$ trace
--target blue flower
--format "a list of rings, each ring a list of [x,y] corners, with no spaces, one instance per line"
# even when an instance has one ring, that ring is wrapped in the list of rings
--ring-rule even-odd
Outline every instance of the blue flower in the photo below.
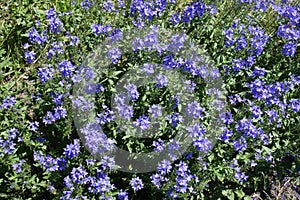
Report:
[[[157,167],[158,172],[162,175],[164,175],[170,173],[172,168],[171,162],[167,160],[164,160],[160,162]]]
[[[179,13],[176,13],[172,14],[172,15],[170,19],[170,21],[171,21],[173,25],[179,24],[181,20],[180,18],[180,14]]]
[[[61,61],[58,65],[58,68],[64,78],[65,77],[71,76],[75,69],[75,68],[71,62],[67,60],[65,60]]]
[[[148,110],[148,111],[151,115],[153,118],[157,118],[161,116],[162,116],[162,107],[160,105],[156,104],[154,105],[152,105]]]
[[[92,29],[92,32],[97,35],[99,35],[107,33],[112,30],[111,26],[109,25],[99,25],[93,24],[91,25]]]
[[[143,115],[141,116],[136,120],[138,121],[133,122],[133,125],[139,128],[143,131],[147,130],[149,128],[150,124],[150,120],[147,116]]]
[[[112,63],[116,64],[119,59],[120,59],[122,54],[120,50],[117,48],[113,48],[109,50],[107,54],[107,57],[110,58]]]
[[[260,108],[260,106],[253,106],[255,107],[251,107],[252,114],[252,118],[257,119],[255,118],[259,118],[262,114],[263,113]]]
[[[94,119],[100,124],[105,124],[107,122],[111,122],[115,120],[115,116],[114,112],[108,109],[108,107],[104,106],[105,112],[106,113],[101,113],[96,115],[98,116]]]
[[[186,43],[187,38],[186,34],[180,33],[182,34],[176,34],[171,36],[170,41],[168,48],[168,51],[178,51],[183,47],[185,46],[185,41]]]
[[[128,120],[132,117],[133,117],[134,111],[132,106],[128,105],[121,105],[117,107],[118,112],[120,116]]]
[[[87,82],[85,86],[85,90],[86,94],[94,94],[99,92],[103,92],[104,90],[104,88],[101,84],[97,84],[92,82]]]
[[[3,151],[2,153],[9,154],[15,153],[13,152],[17,149],[15,147],[16,145],[17,144],[12,141],[8,140],[4,140],[0,139],[0,147],[2,147]]]
[[[12,165],[13,169],[16,173],[21,173],[22,172],[22,168],[21,167],[25,162],[25,160],[22,160],[18,163],[16,163]]]
[[[204,114],[205,112],[204,108],[201,107],[200,103],[195,101],[195,102],[190,103],[187,105],[186,112],[187,115],[192,117],[196,119],[202,119],[204,118]]]
[[[142,72],[146,73],[147,76],[149,76],[154,73],[154,69],[155,65],[147,63],[145,63],[142,68],[141,71]]]
[[[234,149],[239,152],[242,152],[246,150],[247,148],[247,140],[246,142],[245,138],[242,137],[237,140],[233,141]]]
[[[206,153],[212,149],[212,143],[208,138],[202,137],[200,137],[198,138],[193,141],[193,145],[195,146],[196,150],[201,152],[202,153]]]
[[[237,172],[235,173],[235,177],[239,182],[243,182],[247,181],[248,177],[249,176],[244,175],[246,174],[242,172]]]
[[[298,112],[300,111],[300,100],[298,99],[291,99],[289,102],[289,106],[293,111],[297,113]]]
[[[233,131],[226,128],[224,128],[223,131],[222,136],[221,134],[220,139],[226,143],[228,143],[230,139],[233,135]]]
[[[90,187],[88,189],[89,192],[93,194],[104,193],[104,192],[108,192],[115,188],[113,184],[110,183],[110,179],[107,174],[104,174],[101,170],[97,170],[97,173],[101,175],[102,176],[93,177],[89,179],[90,185]]]
[[[48,171],[52,172],[60,170],[60,171],[66,169],[67,165],[67,163],[65,159],[60,157],[55,159],[50,156],[49,155],[45,156],[35,151],[34,152],[34,161],[38,161],[44,169],[45,167],[46,171]]]
[[[171,69],[176,68],[176,62],[175,64],[174,54],[170,54],[166,56],[163,58],[162,65],[162,67],[165,69]]]
[[[165,181],[167,178],[163,177],[161,174],[155,173],[157,174],[152,174],[150,177],[152,183],[153,183],[159,190],[161,186],[161,182]]]
[[[139,97],[139,93],[137,89],[137,86],[134,84],[128,83],[130,84],[125,85],[124,87],[127,91],[127,93],[128,97],[132,100],[137,100]]]
[[[25,53],[25,57],[26,61],[30,64],[35,60],[35,55],[37,54],[33,51],[26,51]]]
[[[293,57],[296,51],[297,45],[296,43],[290,42],[288,43],[286,43],[283,48],[282,51],[282,53],[286,56]]]
[[[39,68],[38,72],[39,80],[43,83],[44,83],[52,79],[53,77],[54,69],[50,66],[48,67]]]
[[[257,67],[255,67],[253,72],[252,72],[251,76],[257,77],[261,77],[265,75],[266,73],[265,69]]]
[[[36,43],[40,45],[46,42],[47,42],[47,36],[45,35],[46,36],[41,36],[38,32],[35,27],[33,27],[29,30],[28,34],[29,38],[29,42],[33,43],[32,44]]]
[[[143,182],[142,181],[139,177],[135,178],[132,178],[130,182],[130,184],[134,191],[136,191],[141,190],[144,186]]]
[[[65,154],[67,158],[71,159],[75,157],[79,154],[80,150],[80,146],[79,141],[78,139],[75,139],[73,144],[68,144],[65,149],[64,152],[64,156]]]
[[[79,130],[82,133],[85,140],[86,147],[88,148],[91,153],[95,155],[96,154],[103,153],[113,149],[114,147],[114,141],[106,136],[106,134],[102,131],[101,126],[97,123],[90,123],[92,124],[88,124]]]
[[[235,49],[239,51],[240,50],[245,49],[247,45],[247,41],[246,37],[242,37],[238,39],[237,39],[236,43],[237,41],[237,47]]]
[[[60,19],[55,15],[57,14],[49,16],[48,16],[49,18],[48,19],[50,20],[49,25],[50,31],[55,34],[57,34],[61,32],[63,28],[63,24]]]
[[[73,46],[77,46],[78,45],[80,40],[79,39],[77,36],[71,36],[70,39],[71,37],[70,45]]]
[[[10,96],[2,100],[2,106],[1,104],[0,108],[2,108],[6,109],[11,107],[15,105],[16,103],[17,102],[15,97]]]
[[[205,129],[205,128],[201,126],[197,123],[196,123],[192,125],[188,127],[187,126],[187,130],[190,135],[195,138],[198,138],[204,135],[206,130]]]
[[[71,180],[75,182],[77,184],[83,184],[87,183],[88,179],[86,179],[88,174],[84,168],[80,165],[80,166],[76,168],[74,167],[71,172]]]
[[[36,132],[37,132],[37,131],[39,127],[39,122],[35,121],[34,122],[30,122],[29,125],[31,131]]]
[[[152,149],[156,152],[160,152],[164,150],[165,149],[165,145],[164,141],[159,138],[158,141],[153,141],[152,147],[153,145],[154,149]]]
[[[118,194],[118,200],[128,200],[128,193],[122,190],[120,190],[120,192]]]
[[[104,156],[101,160],[100,162],[102,166],[103,170],[110,170],[114,169],[116,165],[115,166],[115,162],[114,158],[108,156]]]
[[[195,15],[199,18],[201,18],[204,14],[205,13],[207,8],[208,8],[203,2],[199,1],[199,2],[192,3],[192,4],[194,8]],[[216,12],[215,11],[213,7],[213,6],[211,6],[212,10],[213,8],[212,13]]]
[[[80,5],[83,9],[90,9],[91,7],[94,3],[93,1],[91,2],[87,0],[85,0],[81,2]]]
[[[221,113],[220,117],[221,115],[221,120],[222,120],[224,124],[228,125],[233,123],[234,121],[232,113],[228,111],[228,112]]]
[[[55,119],[61,119],[66,117],[67,116],[67,112],[66,109],[61,106],[59,106],[55,108],[54,111],[54,115]]]
[[[56,17],[56,11],[52,8],[50,8],[50,9],[46,11],[46,19],[50,19],[54,17]]]
[[[106,11],[110,12],[111,11],[115,11],[114,4],[113,5],[112,1],[108,0],[109,1],[104,1],[103,4],[103,9]]]
[[[182,17],[182,21],[186,23],[190,23],[192,19],[193,19],[195,15],[195,11],[193,6],[187,6],[183,12]]]
[[[51,47],[47,53],[47,59],[50,59],[57,54],[63,54],[64,52],[64,50],[60,47],[63,47],[63,43],[62,42],[56,43],[58,42],[54,42],[51,44],[52,48]]]
[[[184,122],[183,121],[183,117],[178,113],[174,113],[171,115],[167,115],[166,117],[170,122],[173,127],[177,127],[178,123]]]
[[[160,87],[161,88],[167,86],[168,82],[168,78],[164,75],[160,75],[156,76],[156,79],[158,83],[154,86],[156,87]]]
[[[185,82],[186,90],[187,88],[188,92],[193,93],[196,87],[196,85],[194,81],[190,80],[186,80]]]
[[[8,136],[9,140],[12,140],[16,138],[17,134],[18,132],[19,134],[19,130],[15,128],[11,128],[13,129],[9,129],[9,138]]]

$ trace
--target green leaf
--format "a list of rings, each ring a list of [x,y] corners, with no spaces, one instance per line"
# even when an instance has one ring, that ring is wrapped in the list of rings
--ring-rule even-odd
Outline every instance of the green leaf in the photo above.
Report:
[[[214,158],[214,155],[212,153],[208,158],[209,162],[211,163]]]
[[[241,190],[236,190],[235,192],[239,198],[243,198],[245,195],[245,193]]]
[[[224,190],[223,189],[222,194],[230,200],[234,200],[235,198],[234,192],[231,190]]]

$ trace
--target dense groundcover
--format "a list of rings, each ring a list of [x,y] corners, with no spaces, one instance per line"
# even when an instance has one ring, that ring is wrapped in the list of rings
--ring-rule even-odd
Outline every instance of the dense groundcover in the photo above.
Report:
[[[300,5],[297,1],[239,0],[209,1],[148,0],[70,1],[45,1],[26,0],[22,1],[4,1],[0,3],[1,26],[0,41],[0,122],[0,199],[144,199],[300,199],[300,32]],[[132,157],[125,171],[120,160],[126,161],[131,155],[144,155],[152,152],[163,155],[153,170],[147,170],[158,156],[144,157],[144,165],[134,164],[136,157]],[[128,152],[129,156],[114,156],[115,147]],[[138,138],[134,130],[147,136]],[[143,84],[137,84],[138,80],[144,80]],[[130,73],[127,78],[121,78]]]

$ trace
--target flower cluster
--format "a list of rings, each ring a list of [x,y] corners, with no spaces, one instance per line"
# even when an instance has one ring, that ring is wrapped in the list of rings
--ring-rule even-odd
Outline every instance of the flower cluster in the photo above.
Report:
[[[0,105],[0,108],[6,109],[11,107],[15,105],[17,102],[15,97],[11,96],[8,97],[2,100],[2,105]]]
[[[61,157],[57,158],[53,158],[53,157],[49,155],[45,156],[38,152],[34,152],[34,161],[35,161],[39,162],[42,167],[47,171],[51,172],[65,170],[67,166],[67,160],[65,158]]]
[[[51,124],[57,121],[58,120],[65,118],[67,116],[67,112],[65,108],[61,106],[59,106],[54,109],[54,113],[50,111],[47,111],[47,115],[43,117],[43,123],[46,124]]]
[[[49,67],[45,67],[39,68],[38,73],[39,78],[42,83],[44,83],[52,79],[54,74],[53,75],[54,71],[54,68],[50,66]]]
[[[16,20],[20,31],[27,30],[28,41],[21,47],[22,59],[11,59],[10,44],[20,32],[4,31],[5,37],[0,65],[1,94],[0,115],[0,165],[3,170],[0,174],[2,196],[12,199],[33,198],[68,199],[192,199],[221,199],[225,196],[234,198],[249,199],[260,194],[269,193],[272,184],[267,177],[277,178],[276,170],[280,171],[280,176],[299,177],[299,151],[300,73],[298,68],[300,29],[300,6],[294,1],[241,0],[237,1],[201,1],[183,2],[172,0],[95,1],[83,0],[68,5],[63,2],[41,3],[33,1],[36,15]],[[135,165],[142,163],[145,169],[162,156],[155,166],[156,171],[147,173],[125,173],[121,170],[136,172]],[[152,132],[146,137],[128,134]],[[137,30],[132,39],[125,33]],[[18,71],[11,71],[13,65],[23,67]],[[51,6],[56,7],[48,10],[40,15],[41,10]],[[270,186],[262,191],[258,184]],[[139,162],[125,166],[128,160]],[[130,72],[134,72],[133,77],[126,77]],[[37,21],[27,23],[31,17]],[[165,73],[157,73],[161,67]],[[162,27],[168,30],[161,34]],[[28,15],[32,12],[19,12]],[[141,159],[140,155],[147,155]]]
[[[50,20],[49,21],[49,28],[52,33],[57,34],[61,32],[63,28],[63,24],[59,18],[58,17],[55,10],[52,8],[50,8],[46,13],[46,19]]]
[[[300,28],[299,23],[300,25],[299,18],[300,18],[299,5],[298,7],[290,5],[282,5],[280,6],[274,6],[274,8],[278,13],[284,20],[282,21],[287,21],[285,20],[286,18],[288,22],[278,27],[277,34],[277,36],[281,37],[287,41],[284,45],[283,47],[282,52],[285,56],[289,56],[292,57],[295,55],[298,44],[298,43],[300,36]]]

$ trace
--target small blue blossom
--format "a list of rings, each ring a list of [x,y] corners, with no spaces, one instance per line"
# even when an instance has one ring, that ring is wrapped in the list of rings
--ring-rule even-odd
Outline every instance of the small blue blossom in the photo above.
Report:
[[[35,60],[35,55],[37,54],[33,51],[26,51],[25,53],[25,57],[26,61],[30,64]]]
[[[22,167],[21,169],[22,166],[25,162],[25,160],[21,160],[20,162],[12,165],[13,169],[16,173],[21,173],[22,171]]]
[[[130,182],[130,184],[134,191],[136,191],[141,190],[144,186],[143,182],[142,181],[139,177],[135,178],[132,178]]]
[[[235,177],[239,182],[243,182],[247,181],[248,177],[249,176],[244,175],[246,174],[242,172],[237,172],[235,173]]]
[[[154,149],[152,149],[156,152],[160,152],[164,150],[165,149],[165,145],[164,141],[159,138],[158,141],[153,141],[152,147],[153,145]]]
[[[37,132],[37,131],[39,127],[39,122],[35,121],[31,122],[30,121],[29,126],[31,131],[36,132]]]
[[[106,11],[110,12],[111,11],[115,11],[115,9],[114,5],[111,0],[106,0],[108,1],[104,1],[103,4],[103,9]]]
[[[208,138],[202,137],[200,137],[198,138],[193,141],[193,145],[195,146],[196,150],[201,152],[202,153],[206,153],[212,149],[212,143]]]
[[[81,2],[80,5],[83,9],[90,9],[94,3],[94,1],[91,2],[87,0],[85,0]]]
[[[205,129],[205,128],[201,126],[197,123],[194,124],[188,127],[187,128],[188,133],[194,138],[198,138],[204,135],[206,130]]]
[[[300,100],[298,99],[291,99],[289,102],[289,106],[293,111],[297,113],[298,112],[300,111]]]
[[[6,109],[11,107],[15,105],[17,102],[15,97],[10,96],[2,100],[2,106],[1,104],[0,108],[2,108]]]
[[[220,139],[226,143],[228,143],[230,139],[233,135],[233,131],[226,128],[223,128],[223,132],[221,136],[220,135]]]
[[[282,51],[282,53],[286,56],[293,57],[296,51],[297,45],[296,43],[290,42],[288,43],[286,43],[283,48]]]
[[[29,30],[28,34],[29,38],[29,42],[33,44],[36,43],[40,45],[45,43],[45,41],[46,43],[48,39],[46,35],[42,35],[42,37],[38,32],[35,27],[33,27]],[[27,46],[26,44],[26,47],[28,48],[25,48],[25,49],[29,48]]]
[[[57,34],[61,32],[63,28],[63,24],[60,19],[55,15],[57,14],[51,14],[53,15],[48,15],[48,19],[50,20],[49,23],[49,27],[51,32],[55,34]]]
[[[72,46],[77,46],[78,45],[80,40],[79,39],[77,36],[70,36],[71,39],[70,44]]]
[[[176,13],[172,14],[172,15],[170,19],[170,21],[171,21],[173,25],[179,24],[181,20],[180,18],[180,14],[179,13]]]
[[[128,200],[128,193],[122,190],[120,190],[120,192],[118,194],[118,200]]]
[[[167,174],[171,172],[172,168],[171,162],[167,160],[164,160],[160,162],[157,167],[158,172],[162,175],[163,175]]]
[[[233,141],[234,149],[239,152],[242,152],[246,150],[247,148],[247,140],[246,142],[245,138],[242,137],[237,140]]]
[[[48,67],[39,68],[38,72],[39,80],[43,83],[44,83],[52,79],[54,74],[52,73],[54,73],[54,69],[50,66]]]
[[[137,86],[134,84],[131,83],[124,86],[124,87],[127,91],[128,98],[129,96],[131,100],[137,100],[139,97],[139,93],[137,89]]]
[[[160,105],[156,104],[154,105],[152,105],[148,110],[149,113],[151,114],[152,118],[157,118],[161,116],[162,116],[162,107]]]
[[[138,121],[133,122],[133,125],[139,128],[143,131],[147,130],[149,127],[151,123],[150,124],[150,120],[147,116],[143,115],[141,116],[136,120]]]
[[[93,24],[91,25],[92,29],[92,32],[97,35],[99,35],[107,33],[111,31],[112,29],[110,25],[99,25]]]
[[[156,79],[158,83],[154,86],[156,87],[160,87],[161,88],[167,86],[168,82],[168,78],[166,76],[162,75],[158,75],[157,77],[156,75]]]
[[[67,60],[65,60],[61,61],[58,65],[58,68],[61,73],[63,77],[67,77],[72,75],[72,74],[75,70],[75,68],[73,64],[71,62]]]
[[[9,138],[8,136],[9,140],[11,140],[15,139],[17,135],[19,132],[19,130],[15,128],[11,128],[13,129],[9,129]]]
[[[68,158],[71,159],[75,157],[79,154],[80,150],[80,146],[79,141],[78,139],[75,139],[73,144],[68,144],[66,147],[64,151],[64,155]]]
[[[187,115],[192,117],[196,119],[200,118],[201,119],[205,118],[204,117],[205,110],[203,109],[205,108],[202,108],[199,102],[191,102],[193,103],[189,103],[186,109],[186,111]]]
[[[46,11],[46,19],[50,19],[56,16],[56,12],[55,9],[51,8],[50,9]]]
[[[121,57],[122,53],[121,52],[118,48],[113,48],[109,50],[107,54],[107,57],[110,58],[112,63],[116,64]]]

